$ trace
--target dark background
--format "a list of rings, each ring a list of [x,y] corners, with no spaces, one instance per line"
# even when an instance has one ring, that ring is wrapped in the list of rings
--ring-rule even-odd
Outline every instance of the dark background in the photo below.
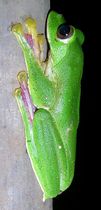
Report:
[[[95,195],[94,197],[95,192],[94,187],[96,184],[97,180],[94,176],[95,170],[97,173],[97,168],[95,158],[95,152],[97,149],[97,141],[95,144],[93,140],[97,138],[95,134],[95,129],[97,121],[96,122],[97,108],[97,89],[98,83],[97,79],[98,75],[97,58],[98,52],[97,48],[99,44],[97,42],[99,35],[99,27],[98,23],[99,17],[98,19],[99,11],[97,1],[92,2],[80,1],[82,2],[77,1],[73,2],[74,1],[61,0],[55,1],[57,0],[51,0],[51,9],[63,14],[68,24],[72,25],[78,28],[84,32],[85,37],[85,41],[83,45],[84,56],[85,58],[83,75],[82,82],[82,87],[80,113],[80,122],[78,130],[77,141],[77,150],[76,161],[75,174],[74,179],[70,187],[64,192],[53,200],[53,210],[72,210],[77,209],[79,210],[91,208],[95,201]],[[97,202],[96,204],[96,210],[97,208]]]

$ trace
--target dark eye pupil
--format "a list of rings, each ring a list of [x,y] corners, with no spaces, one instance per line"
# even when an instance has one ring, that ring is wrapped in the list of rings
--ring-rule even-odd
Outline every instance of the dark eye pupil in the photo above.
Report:
[[[62,24],[64,25],[60,25],[58,29],[60,34],[64,35],[68,35],[68,34],[70,31],[70,26],[66,24]]]
[[[71,26],[70,26],[65,23],[63,24],[62,24],[58,27],[57,32],[57,37],[61,39],[65,39],[69,37],[70,37],[71,33]]]

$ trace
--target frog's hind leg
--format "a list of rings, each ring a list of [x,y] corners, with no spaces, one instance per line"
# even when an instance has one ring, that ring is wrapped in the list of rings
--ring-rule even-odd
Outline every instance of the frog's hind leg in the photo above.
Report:
[[[26,74],[26,73],[22,71],[18,75],[18,79],[21,87],[15,90],[15,95],[22,117],[25,127],[26,141],[26,145],[27,149],[31,162],[34,171],[41,187],[44,193],[44,199],[51,198],[56,196],[67,187],[67,173],[68,169],[67,164],[65,151],[61,137],[57,128],[54,120],[50,113],[46,110],[45,109],[41,109],[37,110],[32,104],[28,89],[26,79],[27,81]]]
[[[36,107],[33,105],[29,91],[27,83],[27,73],[24,71],[20,71],[22,72],[19,72],[17,77],[20,85],[21,90],[21,94],[24,105],[28,113],[30,120],[33,120],[34,114],[35,110],[36,112]]]
[[[20,87],[15,89],[14,94],[15,98],[16,98],[19,109],[22,116],[22,118],[25,128],[26,137],[27,141],[30,141],[31,137],[32,123],[34,116],[34,114],[36,110],[36,108],[32,103],[28,88],[27,83],[27,76],[25,71],[21,71],[18,75],[18,82],[19,80]]]
[[[44,193],[44,197],[45,199],[54,197],[58,195],[59,193],[65,189],[66,189],[67,169],[67,164],[65,151],[62,140],[57,128],[54,120],[51,115],[48,111],[43,109],[40,109],[35,112],[35,114],[33,124],[33,128],[35,145],[37,145],[38,160],[39,162],[41,174],[41,180],[42,186]]]
[[[35,106],[32,103],[28,89],[26,81],[26,72],[23,71],[18,74],[18,80],[20,84],[20,87],[15,89],[14,94],[15,98],[16,98],[19,109],[22,116],[22,118],[24,125],[25,129],[26,143],[27,152],[28,152],[32,165],[33,166],[34,165],[33,169],[37,177],[37,174],[40,174],[40,168],[38,162],[38,157],[37,148],[35,144],[33,132],[33,123],[35,111],[37,110]],[[39,181],[40,183],[40,179],[39,177]],[[39,176],[40,178],[40,175]],[[41,187],[41,184],[40,185]]]

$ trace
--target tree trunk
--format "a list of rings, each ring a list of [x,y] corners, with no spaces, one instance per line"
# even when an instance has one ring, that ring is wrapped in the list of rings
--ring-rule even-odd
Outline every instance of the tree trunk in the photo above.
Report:
[[[18,84],[16,77],[17,73],[21,70],[26,68],[24,63],[24,59],[20,48],[15,38],[10,31],[10,24],[18,22],[23,22],[25,18],[30,16],[36,19],[38,24],[38,31],[44,33],[46,16],[50,6],[50,2],[46,0],[14,0],[0,0],[0,209],[3,210],[52,210],[52,201],[51,199],[43,203],[42,198],[42,193],[33,171],[29,159],[28,155],[26,152],[25,142],[24,129],[20,114],[17,106],[15,98],[13,96],[13,91]]]

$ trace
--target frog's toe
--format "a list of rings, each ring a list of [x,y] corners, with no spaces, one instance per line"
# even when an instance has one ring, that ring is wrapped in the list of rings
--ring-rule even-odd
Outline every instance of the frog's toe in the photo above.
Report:
[[[16,88],[13,93],[14,96],[18,98],[21,97],[21,88],[19,87],[20,88]]]
[[[20,23],[18,23],[11,26],[11,30],[15,35],[16,33],[19,34],[23,35],[24,34],[22,24]]]
[[[26,84],[28,79],[27,78],[27,73],[23,70],[19,72],[17,76],[18,82],[19,80],[20,86],[24,81]]]

